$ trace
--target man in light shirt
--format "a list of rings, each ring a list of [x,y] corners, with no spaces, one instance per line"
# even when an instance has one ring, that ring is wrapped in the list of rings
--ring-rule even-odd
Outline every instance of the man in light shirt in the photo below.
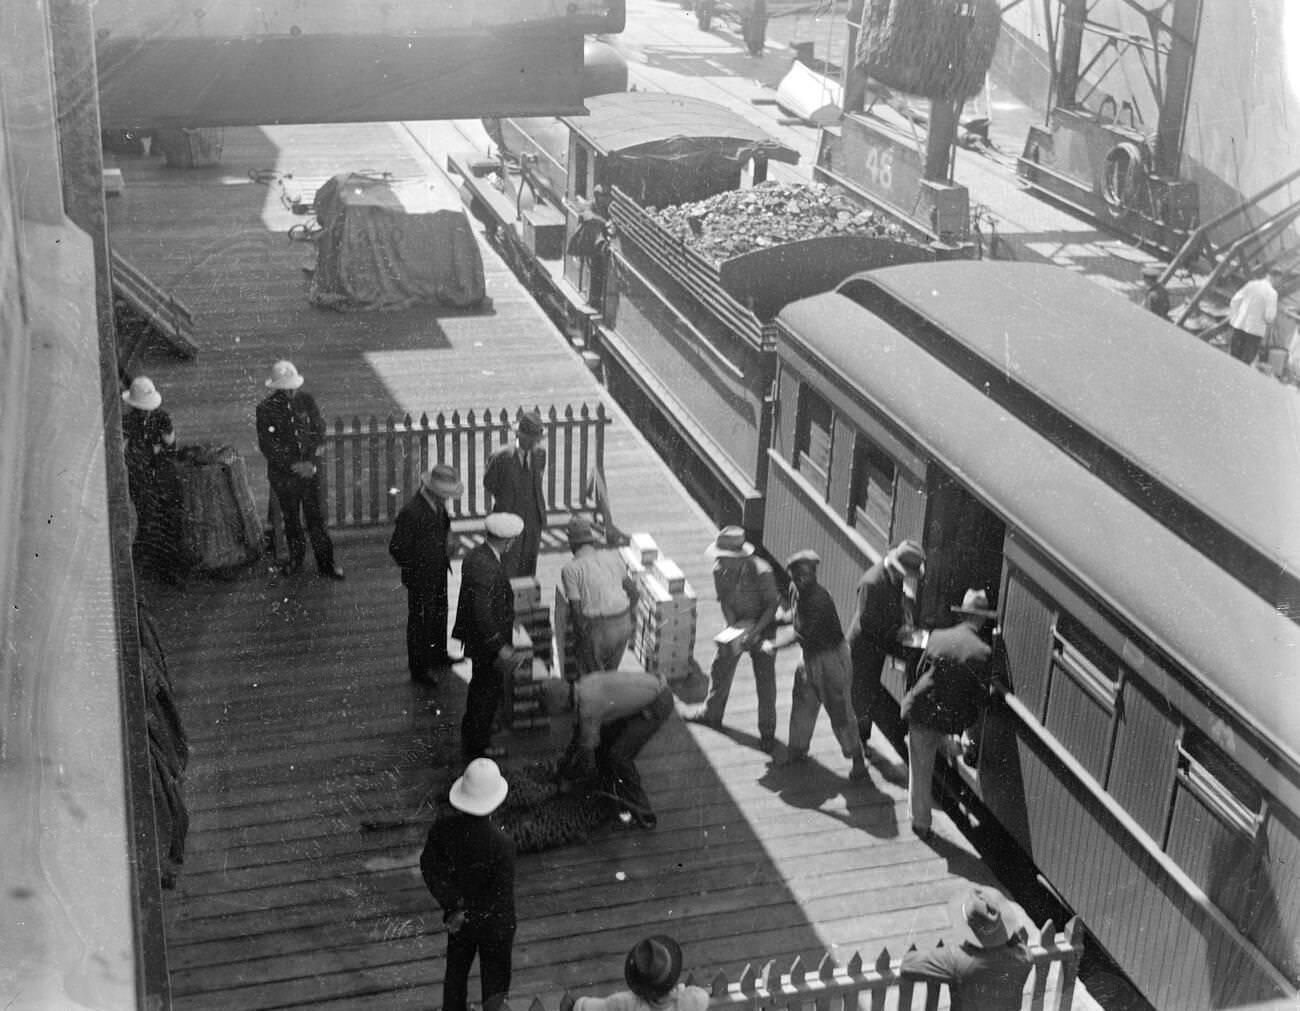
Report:
[[[1278,300],[1276,284],[1280,277],[1280,271],[1275,267],[1269,267],[1265,275],[1248,282],[1233,295],[1230,303],[1229,322],[1231,329],[1230,353],[1233,357],[1252,365],[1262,345],[1265,344],[1269,329],[1276,319]]]
[[[577,638],[577,658],[579,674],[618,669],[633,632],[632,611],[637,595],[636,584],[620,554],[613,549],[597,547],[595,534],[591,524],[585,517],[576,516],[568,523],[567,536],[574,557],[564,565],[561,574],[563,592],[568,604],[569,619]]]

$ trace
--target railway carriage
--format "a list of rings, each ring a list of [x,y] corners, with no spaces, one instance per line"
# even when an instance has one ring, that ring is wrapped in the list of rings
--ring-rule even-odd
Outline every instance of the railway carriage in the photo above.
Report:
[[[986,586],[998,603],[1001,647],[994,704],[983,719],[978,767],[952,769],[950,782],[1019,848],[1153,1004],[1161,1008],[1211,1008],[1294,994],[1300,970],[1300,705],[1300,634],[1292,607],[1300,497],[1294,394],[1066,271],[1025,265],[944,263],[891,268],[855,276],[834,291],[787,305],[778,322],[778,404],[766,486],[765,546],[776,555],[811,546],[824,558],[822,578],[847,616],[860,572],[902,537],[920,538],[931,558],[921,608],[938,625],[967,586]],[[883,680],[895,702],[901,698],[905,670],[890,663]]]

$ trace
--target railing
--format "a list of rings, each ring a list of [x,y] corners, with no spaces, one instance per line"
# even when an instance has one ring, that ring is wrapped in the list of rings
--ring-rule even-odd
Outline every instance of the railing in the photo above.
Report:
[[[816,968],[810,971],[798,957],[784,974],[771,961],[758,970],[747,964],[734,983],[721,971],[706,986],[711,995],[709,1011],[827,1011],[869,1007],[871,1011],[929,1009],[939,1007],[943,983],[902,979],[899,961],[893,960],[886,948],[869,967],[857,953],[843,967],[837,966],[830,954],[825,954]],[[1030,937],[1029,948],[1033,969],[1021,1007],[1027,1011],[1071,1011],[1082,949],[1083,923],[1075,916],[1059,934],[1049,919],[1036,938]],[[560,998],[559,1011],[571,1011],[576,996],[567,992]],[[527,1011],[550,1011],[542,1000],[534,998]]]
[[[508,410],[474,410],[405,417],[335,419],[328,431],[321,460],[322,488],[327,524],[334,527],[362,527],[391,523],[404,502],[417,492],[421,478],[434,464],[446,463],[457,469],[466,488],[463,497],[448,504],[453,519],[475,519],[487,514],[482,479],[488,457],[507,443],[512,426]],[[583,507],[593,475],[603,471],[606,428],[611,422],[603,403],[543,411],[545,434],[541,444],[547,451],[545,490],[549,516],[555,520]]]

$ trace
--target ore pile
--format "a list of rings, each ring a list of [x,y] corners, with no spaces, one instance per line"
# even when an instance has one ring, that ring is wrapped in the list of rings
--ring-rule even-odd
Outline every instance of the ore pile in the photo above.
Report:
[[[908,242],[908,233],[881,214],[856,204],[840,188],[817,183],[805,184],[770,181],[746,190],[725,192],[698,202],[649,210],[650,215],[668,231],[707,258],[717,263],[755,250],[816,237],[838,235],[864,235]]]

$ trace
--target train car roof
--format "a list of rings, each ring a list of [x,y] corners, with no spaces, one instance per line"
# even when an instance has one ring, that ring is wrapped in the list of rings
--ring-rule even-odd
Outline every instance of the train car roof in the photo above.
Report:
[[[682,137],[738,142],[746,148],[758,151],[773,161],[798,163],[798,152],[771,137],[762,128],[728,108],[696,97],[641,91],[606,94],[585,99],[590,114],[584,117],[568,116],[561,118],[576,133],[585,139],[601,154],[619,153]]]
[[[892,267],[857,275],[843,284],[872,305],[871,289],[911,308],[1108,446],[1114,447],[1157,481],[1294,576],[1300,573],[1300,399],[1296,392],[1252,370],[1141,307],[1075,273],[1053,265],[987,261],[952,261]]]
[[[832,292],[793,302],[778,317],[792,348],[815,361],[829,380],[882,409],[904,431],[909,432],[979,497],[1180,665],[1192,672],[1248,725],[1263,733],[1300,770],[1300,705],[1300,628],[1137,506],[968,383],[887,322],[841,294]]]

